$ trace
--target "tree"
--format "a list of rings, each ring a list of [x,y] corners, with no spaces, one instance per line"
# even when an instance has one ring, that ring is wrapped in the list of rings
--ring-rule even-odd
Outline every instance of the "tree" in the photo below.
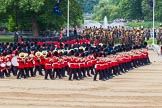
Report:
[[[156,20],[161,21],[162,21],[162,1],[160,0],[156,0],[155,11],[156,16]]]
[[[152,9],[149,4],[149,1],[147,0],[143,0],[142,3],[142,11],[144,18],[144,20],[149,21],[151,21],[153,18],[153,14],[151,13],[153,13]]]
[[[141,7],[142,3],[142,0],[121,0],[119,5],[121,12],[122,17],[125,18],[138,19],[141,18],[139,19],[143,18],[142,9],[142,5]]]
[[[39,36],[39,30],[44,30],[48,28],[54,29],[58,29],[57,30],[62,28],[66,25],[67,13],[67,1],[62,0],[61,4],[60,5],[60,9],[62,12],[62,16],[59,16],[55,14],[53,14],[54,4],[58,1],[54,0],[14,0],[0,0],[1,5],[0,6],[0,14],[4,14],[5,13],[10,15],[14,17],[15,19],[18,18],[18,25],[20,25],[18,28],[22,29],[25,28],[31,29],[33,32],[34,37]],[[80,1],[74,0],[70,0],[70,23],[74,25],[77,25],[82,23],[83,19],[81,7],[79,4],[80,4]],[[16,20],[15,21],[16,23]]]
[[[100,0],[83,0],[82,5],[84,14],[85,13],[93,13],[93,7],[100,2],[98,1]]]
[[[120,1],[121,0],[100,0],[99,4],[95,5],[94,8],[94,12],[95,12],[93,16],[93,19],[98,21],[102,21],[105,16],[107,16],[110,21],[111,19],[111,21],[117,18],[120,18],[120,7],[119,9],[118,5]]]
[[[14,30],[15,25],[14,18],[11,16],[9,16],[8,25],[8,30],[13,32]]]
[[[152,6],[151,8],[148,0],[143,0],[142,3],[142,12],[145,20],[148,21],[152,21],[153,19],[153,11]],[[155,8],[155,20],[158,21],[162,21],[162,12],[161,14],[162,10],[162,6],[161,8],[162,2],[161,0],[154,0],[156,1]]]

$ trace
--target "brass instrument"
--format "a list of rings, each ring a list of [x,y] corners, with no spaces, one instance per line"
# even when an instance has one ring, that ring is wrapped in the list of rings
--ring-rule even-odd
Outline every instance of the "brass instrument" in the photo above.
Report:
[[[19,56],[19,58],[24,59],[26,56],[26,54],[24,53],[20,53]]]
[[[42,51],[42,56],[45,57],[47,56],[47,51]]]
[[[25,58],[27,57],[27,53],[21,53],[20,52],[19,57],[24,64],[25,62]]]
[[[28,57],[28,53],[25,53],[25,58]]]
[[[36,56],[39,58],[41,57],[42,53],[40,52],[36,52],[35,55]]]

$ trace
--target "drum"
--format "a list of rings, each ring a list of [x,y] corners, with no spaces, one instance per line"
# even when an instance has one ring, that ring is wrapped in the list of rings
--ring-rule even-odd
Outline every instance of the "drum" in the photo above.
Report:
[[[7,62],[6,64],[9,68],[11,66],[11,62]]]
[[[0,66],[4,68],[5,66],[6,68],[6,64],[5,63],[1,63]]]
[[[16,56],[12,58],[11,63],[13,66],[19,66],[19,64],[17,60],[17,56]]]

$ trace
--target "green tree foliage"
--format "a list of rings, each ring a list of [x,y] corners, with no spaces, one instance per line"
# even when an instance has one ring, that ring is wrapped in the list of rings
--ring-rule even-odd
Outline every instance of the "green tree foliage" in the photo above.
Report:
[[[152,11],[153,13],[151,6],[150,8],[149,0],[100,0],[98,4],[94,6],[94,14],[93,19],[98,21],[102,21],[105,15],[106,16],[107,16],[109,20],[113,20],[117,18],[122,18],[139,19],[144,19],[146,21],[151,21],[152,19]],[[155,0],[156,3],[155,8],[155,17],[156,21],[162,21],[162,0]]]
[[[5,29],[3,28],[7,28],[8,24],[8,15],[2,13],[1,15],[0,13],[0,30]]]
[[[12,16],[9,16],[8,23],[8,30],[12,32],[14,31],[15,24],[14,19]]]
[[[84,14],[85,13],[93,13],[93,7],[100,2],[98,1],[100,0],[83,0],[82,5]]]
[[[53,30],[53,29],[57,29],[57,30],[62,28],[65,27],[65,26],[67,22],[67,2],[66,0],[62,0],[61,4],[60,5],[60,9],[62,13],[62,16],[59,16],[55,14],[53,14],[54,4],[55,4],[57,0],[0,0],[1,5],[0,6],[0,15],[3,14],[7,14],[13,16],[14,19],[17,12],[18,24],[20,29],[25,29],[32,30],[34,36],[38,36],[40,30],[44,30],[48,28],[49,30],[49,28]],[[69,0],[70,2],[70,22],[71,26],[78,25],[82,23],[83,22],[82,9],[80,4],[80,0]]]
[[[100,0],[99,4],[95,5],[94,8],[94,13],[95,11],[93,18],[95,20],[99,21],[103,21],[103,19],[106,15],[107,16],[109,20],[114,20],[112,19],[120,18],[120,13],[119,15],[120,7],[119,9],[118,5],[120,1],[121,0]]]
[[[162,0],[154,0],[156,1],[155,10],[156,14],[155,12],[156,16],[156,20],[161,21],[162,21]]]
[[[153,18],[153,10],[151,6],[150,8],[149,1],[147,0],[143,0],[142,3],[142,10],[144,18],[146,21],[151,21]],[[155,5],[155,20],[160,21],[162,21],[162,6],[161,8],[162,4],[162,1],[160,0],[155,0],[156,4]]]
[[[142,11],[144,18],[144,20],[151,21],[153,18],[153,14],[151,13],[153,13],[152,9],[149,4],[149,1],[147,0],[143,0],[142,3]]]
[[[142,3],[142,0],[121,0],[121,1],[119,5],[121,12],[122,17],[125,18],[129,18],[136,19],[143,18],[142,9],[142,5],[141,7]]]

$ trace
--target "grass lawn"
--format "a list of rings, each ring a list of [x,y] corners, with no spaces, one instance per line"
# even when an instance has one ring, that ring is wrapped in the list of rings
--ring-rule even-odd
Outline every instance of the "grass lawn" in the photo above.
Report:
[[[153,25],[152,21],[149,21],[145,22],[130,22],[126,23],[127,26],[132,27],[139,27],[143,26],[145,28],[152,28],[153,26]],[[159,27],[161,22],[155,22],[155,28],[158,28]]]
[[[153,39],[148,39],[150,40],[146,41],[148,45],[152,44],[153,43]],[[155,38],[154,43],[157,44],[157,40]]]
[[[14,41],[14,37],[12,36],[0,36],[0,42],[13,42]]]

